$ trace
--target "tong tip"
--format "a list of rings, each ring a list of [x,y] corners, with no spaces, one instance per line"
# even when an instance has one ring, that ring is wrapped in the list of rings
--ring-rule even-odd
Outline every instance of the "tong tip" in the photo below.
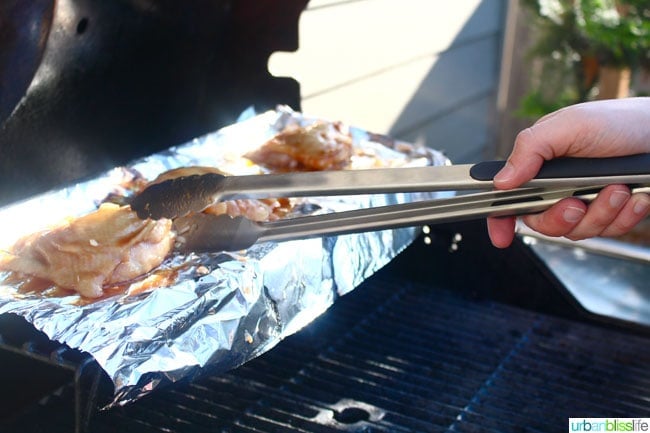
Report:
[[[242,216],[232,217],[228,215],[216,215],[199,213],[175,219],[173,227],[177,234],[177,242],[176,249],[180,251],[203,252],[226,251],[234,251],[248,248],[254,244],[265,229],[258,224]]]
[[[216,173],[185,176],[169,179],[150,185],[130,200],[131,209],[135,211],[139,218],[143,219],[150,218],[155,219],[168,218],[172,219],[201,211],[217,201],[223,189],[224,176]]]

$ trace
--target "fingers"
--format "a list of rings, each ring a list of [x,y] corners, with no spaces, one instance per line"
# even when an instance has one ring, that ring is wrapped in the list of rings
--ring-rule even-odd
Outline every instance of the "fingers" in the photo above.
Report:
[[[568,232],[560,233],[556,236],[564,236],[573,240],[578,240],[601,235],[617,218],[620,212],[629,200],[631,196],[629,189],[621,185],[612,185],[605,188],[589,206],[588,210],[575,226]]]
[[[487,221],[488,234],[493,245],[498,248],[506,248],[513,242],[516,221],[515,217],[502,217],[498,218],[488,218]]]
[[[642,193],[631,195],[627,187],[620,185],[612,185],[605,188],[592,203],[588,206],[576,199],[565,199],[541,214],[529,215],[523,218],[524,223],[534,230],[549,236],[563,236],[572,240],[579,240],[599,236],[618,236],[626,233],[647,216],[650,210],[650,197],[646,194]]]
[[[524,223],[534,230],[549,236],[565,236],[570,233],[582,220],[586,216],[587,210],[587,205],[583,202],[574,198],[568,198],[559,202],[541,214],[528,215],[523,218]]]
[[[587,212],[587,205],[578,199],[572,198],[568,198],[559,202],[544,212],[539,214],[530,215],[523,217],[523,221],[532,229],[548,236],[564,236],[570,233],[581,221],[585,216]],[[516,222],[514,217],[508,217],[504,218],[488,218],[487,223],[489,236],[493,245],[498,248],[506,248],[511,244],[514,238],[515,224]]]
[[[626,233],[643,220],[650,213],[650,198],[647,194],[641,193],[639,194],[634,194],[627,202],[621,210],[616,219],[599,235],[606,237],[620,236]]]
[[[643,193],[631,195],[628,187],[621,185],[612,185],[605,188],[589,206],[576,198],[568,198],[561,201],[542,213],[522,217],[524,223],[534,230],[545,235],[557,237],[563,236],[572,240],[579,240],[597,236],[606,237],[619,236],[628,232],[642,220],[650,214],[650,195]],[[495,247],[502,248],[508,247],[514,238],[515,220],[513,216],[506,218],[488,218],[488,231],[491,241]]]

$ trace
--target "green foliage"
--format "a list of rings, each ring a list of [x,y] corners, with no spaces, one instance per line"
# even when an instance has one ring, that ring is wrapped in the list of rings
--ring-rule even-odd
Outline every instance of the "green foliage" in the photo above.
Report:
[[[554,98],[549,98],[542,94],[538,89],[525,95],[520,102],[519,109],[514,113],[518,116],[526,118],[537,119],[542,117],[547,114],[574,103],[575,99],[575,95],[570,91],[564,90],[562,94]]]
[[[558,48],[568,53],[587,54],[595,55],[603,65],[629,66],[650,60],[650,0],[522,0],[523,4],[537,16],[537,24],[541,31],[542,36],[537,48],[539,54],[547,54]]]
[[[532,24],[539,37],[529,56],[545,64],[540,70],[541,76],[533,83],[533,89],[522,101],[519,114],[528,117],[536,117],[563,106],[588,100],[593,91],[594,83],[586,67],[586,60],[595,59],[600,66],[633,67],[650,65],[650,0],[520,0],[531,13]]]
[[[634,67],[639,64],[646,64],[650,58],[650,0],[583,0],[576,2],[576,11],[577,27],[584,33],[584,38],[590,42],[592,49],[601,63],[605,65]]]

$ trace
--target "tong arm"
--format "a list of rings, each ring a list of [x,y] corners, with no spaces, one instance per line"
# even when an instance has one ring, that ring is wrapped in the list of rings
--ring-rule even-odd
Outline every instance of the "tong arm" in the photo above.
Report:
[[[485,190],[494,188],[492,179],[503,165],[504,161],[491,161],[475,164],[440,166],[311,172],[238,176],[223,176],[213,173],[175,178],[150,186],[131,200],[131,206],[141,218],[175,218],[200,211],[220,200],[250,198],[327,196],[406,192]],[[650,153],[630,156],[610,158],[569,158],[552,160],[545,163],[538,175],[522,187],[558,187],[640,183],[650,181]]]
[[[541,212],[564,198],[573,196],[585,201],[591,201],[604,186],[599,185],[586,188],[530,188],[505,191],[495,191],[463,195],[445,199],[431,200],[319,215],[300,217],[270,222],[258,223],[246,219],[242,217],[232,218],[226,215],[217,216],[198,214],[175,221],[182,241],[179,249],[187,251],[230,251],[248,248],[257,242],[294,240],[329,235],[335,235],[446,222]],[[650,183],[644,185],[633,187],[632,191],[650,193]]]

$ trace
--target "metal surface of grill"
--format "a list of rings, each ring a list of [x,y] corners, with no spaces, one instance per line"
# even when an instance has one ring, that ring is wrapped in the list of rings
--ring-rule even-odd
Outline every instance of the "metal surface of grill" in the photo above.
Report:
[[[204,376],[190,383],[177,384],[128,406],[99,413],[85,427],[94,432],[331,432],[340,431],[369,432],[545,432],[566,430],[569,417],[643,417],[650,411],[650,340],[642,336],[550,316],[486,300],[478,300],[446,289],[403,279],[390,269],[379,272],[354,292],[342,298],[317,321],[270,352],[236,370],[220,376]],[[61,409],[74,390],[68,385],[1,430],[8,432],[38,432],[69,431],[74,427]]]

